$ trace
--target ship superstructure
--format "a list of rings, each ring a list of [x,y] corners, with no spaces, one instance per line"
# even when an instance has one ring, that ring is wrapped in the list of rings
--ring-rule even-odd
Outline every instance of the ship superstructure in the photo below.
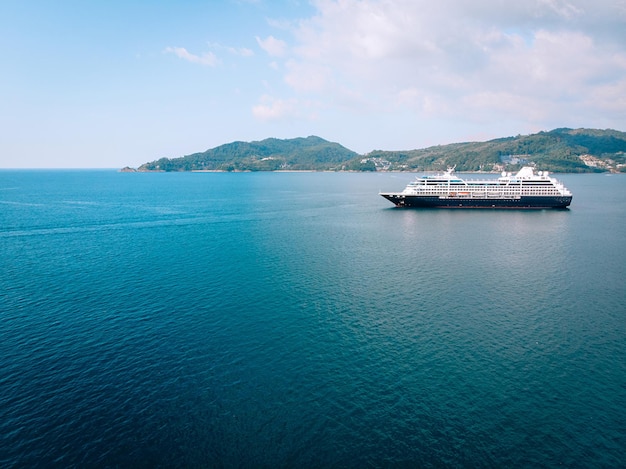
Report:
[[[535,172],[532,167],[525,166],[515,174],[504,173],[496,179],[463,179],[454,174],[454,168],[449,168],[445,172],[434,175],[424,175],[409,183],[402,192],[382,192],[379,194],[399,207],[484,208],[518,208],[523,209],[566,208],[571,204],[572,194],[564,185],[544,171]]]

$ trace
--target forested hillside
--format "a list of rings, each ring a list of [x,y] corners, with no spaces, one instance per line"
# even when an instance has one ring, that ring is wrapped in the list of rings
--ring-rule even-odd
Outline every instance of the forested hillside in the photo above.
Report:
[[[534,164],[539,168],[552,171],[567,172],[626,171],[626,133],[613,130],[573,129],[562,128],[530,135],[502,138],[484,142],[455,143],[408,151],[374,151],[366,155],[380,168],[391,170],[440,170],[450,166],[456,166],[457,171],[499,171],[505,169],[514,169],[525,164]]]
[[[305,138],[298,138],[282,140],[273,138],[269,138],[261,141],[228,143],[206,151],[172,159],[164,158],[142,165],[138,170],[155,171],[190,171],[194,170],[249,171],[304,170],[342,170],[348,161],[356,158],[358,154],[336,143],[329,142],[319,137],[312,136]]]
[[[206,151],[176,158],[163,158],[142,165],[138,171],[260,171],[295,170],[330,171],[408,171],[441,170],[454,166],[457,171],[491,171],[514,170],[524,165],[530,164],[544,170],[560,172],[592,172],[601,171],[626,172],[626,133],[614,130],[560,128],[551,131],[528,135],[502,138],[481,142],[456,143],[406,151],[392,151],[376,150],[362,156],[340,145],[315,136],[282,140],[270,138],[261,141],[228,143]]]

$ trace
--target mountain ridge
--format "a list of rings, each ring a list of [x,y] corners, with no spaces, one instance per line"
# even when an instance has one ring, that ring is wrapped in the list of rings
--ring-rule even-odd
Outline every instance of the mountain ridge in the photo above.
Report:
[[[163,158],[141,165],[136,171],[278,171],[282,170],[299,171],[420,171],[439,170],[454,166],[457,171],[475,171],[496,172],[515,169],[528,164],[534,165],[541,169],[557,172],[626,172],[626,133],[611,129],[558,128],[533,134],[498,138],[482,142],[464,142],[433,146],[421,149],[402,151],[375,150],[365,154],[359,154],[337,143],[315,136],[286,139],[269,138],[250,142],[237,141],[221,145],[207,150],[176,158]],[[123,170],[135,171],[132,167]]]

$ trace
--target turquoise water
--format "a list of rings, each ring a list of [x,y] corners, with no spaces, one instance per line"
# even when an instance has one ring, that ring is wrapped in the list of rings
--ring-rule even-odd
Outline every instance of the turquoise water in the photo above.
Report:
[[[626,175],[560,175],[575,195],[570,211],[464,211],[395,209],[377,191],[402,189],[413,176],[406,174],[286,173],[120,173],[112,171],[0,171],[0,467],[396,467],[618,467],[626,458]]]

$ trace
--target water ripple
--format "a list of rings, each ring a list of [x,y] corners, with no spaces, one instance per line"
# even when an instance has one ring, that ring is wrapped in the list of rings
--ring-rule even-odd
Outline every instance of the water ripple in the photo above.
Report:
[[[44,182],[26,173],[16,190],[3,191],[0,291],[0,467],[131,467],[382,467],[550,467],[555,466],[618,467],[625,458],[626,328],[622,279],[626,271],[623,248],[625,206],[579,208],[566,212],[466,212],[394,210],[376,195],[383,178],[397,186],[397,175],[315,174],[131,175],[95,172],[82,181],[57,171]],[[231,194],[244,189],[249,197],[234,203]]]

